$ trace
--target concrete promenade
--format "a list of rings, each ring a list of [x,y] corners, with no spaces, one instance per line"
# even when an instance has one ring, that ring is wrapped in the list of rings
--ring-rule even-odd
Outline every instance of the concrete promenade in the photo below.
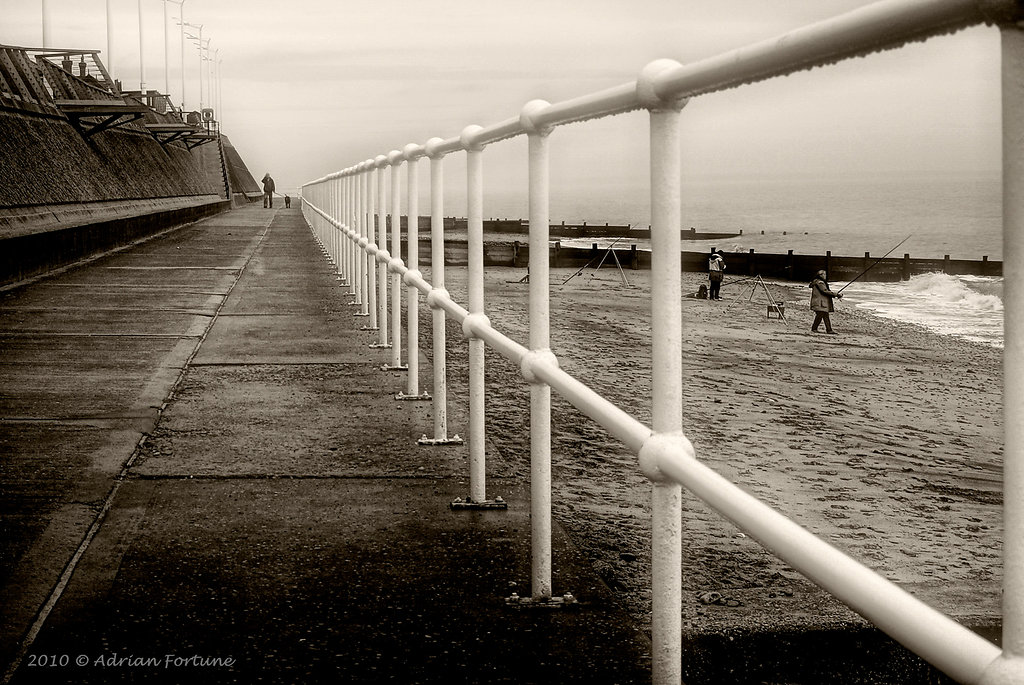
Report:
[[[432,432],[429,403],[395,401],[406,382],[402,373],[379,370],[391,352],[368,347],[375,338],[332,273],[298,211],[252,207],[224,213],[0,295],[0,651],[5,683],[178,683],[559,682],[626,683],[649,681],[649,646],[560,529],[555,531],[555,592],[572,591],[582,603],[568,610],[509,608],[504,599],[512,592],[529,595],[529,484],[490,446],[489,492],[509,500],[509,511],[450,512],[448,502],[468,493],[466,447],[419,447],[415,440]],[[452,397],[450,432],[465,433],[464,398]],[[420,360],[424,383],[431,377],[427,359]]]

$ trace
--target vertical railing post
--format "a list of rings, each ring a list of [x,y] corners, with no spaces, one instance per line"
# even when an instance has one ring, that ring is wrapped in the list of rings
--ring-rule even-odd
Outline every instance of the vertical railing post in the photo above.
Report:
[[[447,432],[446,335],[446,312],[436,302],[436,298],[449,296],[445,286],[444,206],[443,165],[444,154],[437,151],[444,140],[432,137],[426,144],[426,152],[430,159],[431,262],[432,291],[426,300],[432,309],[433,391],[432,411],[434,432],[432,438],[423,435],[418,442],[425,445],[463,444],[462,440],[457,434],[449,438]]]
[[[461,135],[461,143],[467,154],[468,307],[468,313],[463,322],[463,332],[468,339],[469,355],[469,446],[470,490],[467,503],[459,499],[451,503],[452,508],[483,508],[508,506],[499,497],[490,503],[486,498],[485,421],[484,342],[475,331],[490,325],[484,310],[483,227],[483,188],[482,145],[473,140],[481,127],[472,125],[465,128]]]
[[[366,160],[362,165],[363,191],[364,197],[366,236],[365,270],[366,310],[369,317],[368,326],[364,327],[365,330],[376,330],[378,316],[377,307],[376,264],[376,241],[374,203],[374,173],[375,165],[373,160]]]
[[[484,316],[483,230],[482,225],[482,199],[483,189],[482,146],[467,146],[467,215],[468,249],[468,311],[470,316]],[[469,401],[470,501],[475,503],[486,501],[485,449],[485,432],[484,341],[472,336],[469,340]],[[467,127],[462,137],[469,138],[476,127]]]
[[[362,163],[353,167],[353,183],[354,205],[356,210],[354,244],[354,255],[357,278],[357,301],[360,307],[359,312],[354,316],[365,317],[369,316],[366,282],[366,254],[365,250],[367,245],[366,232],[367,228],[366,223],[365,177],[363,173]]]
[[[331,233],[331,256],[336,268],[337,278],[343,288],[346,283],[343,262],[341,257],[342,253],[342,246],[341,229],[333,223],[328,226]],[[329,214],[331,221],[340,223],[341,205],[342,179],[337,174],[331,182],[331,208]]]
[[[347,225],[347,179],[342,171],[338,178],[339,194],[338,211],[335,217],[339,224],[337,239],[338,243],[338,259],[340,271],[342,275],[342,286],[349,289],[351,283],[351,275],[347,258],[348,252],[347,239],[345,235],[345,229]]]
[[[388,156],[391,172],[391,259],[392,265],[404,265],[401,256],[401,227],[400,168],[403,158],[402,152],[394,149]],[[391,320],[392,324],[391,337],[391,364],[382,368],[389,370],[403,370],[407,368],[401,362],[401,342],[402,338],[401,327],[401,275],[396,271],[392,271],[391,284]]]
[[[430,394],[419,392],[418,345],[419,290],[412,282],[412,278],[422,276],[418,267],[419,248],[418,231],[419,216],[418,201],[418,161],[424,154],[423,148],[415,144],[409,144],[404,149],[403,154],[406,161],[407,179],[407,266],[409,270],[406,274],[407,292],[407,377],[407,389],[405,393],[398,393],[396,398],[402,400],[430,400]]]
[[[330,255],[336,270],[336,278],[340,286],[344,286],[344,279],[343,266],[340,259],[341,244],[340,239],[340,231],[334,223],[339,221],[341,182],[336,174],[330,182],[328,191],[330,199],[329,208],[329,224],[328,229],[330,233]]]
[[[388,277],[388,262],[390,258],[390,254],[387,248],[387,238],[386,169],[388,165],[387,157],[379,154],[374,160],[377,181],[376,186],[377,193],[376,212],[377,226],[379,231],[378,240],[378,251],[376,259],[380,264],[377,274],[378,280],[377,284],[378,292],[377,302],[378,312],[378,341],[369,346],[376,348],[386,348],[390,347],[388,339],[388,295],[387,291]]]
[[[356,287],[357,281],[352,252],[353,248],[351,237],[355,214],[353,205],[352,178],[350,170],[346,169],[343,176],[345,184],[345,212],[343,224],[343,238],[345,249],[345,261],[349,287],[348,294],[354,297],[348,303],[353,305],[358,304]]]
[[[550,287],[548,241],[549,237],[549,165],[548,136],[551,130],[535,125],[532,114],[548,106],[547,101],[535,100],[525,105],[520,116],[521,123],[528,133],[529,277],[529,333],[530,361],[544,355],[551,360],[554,356],[550,349]],[[552,601],[551,491],[551,388],[533,375],[524,363],[524,374],[530,383],[531,505],[531,600],[535,601]]]
[[[337,259],[338,255],[337,250],[338,243],[337,238],[337,230],[332,222],[336,219],[338,179],[336,175],[324,183],[323,194],[324,205],[320,205],[327,211],[328,215],[324,222],[325,244],[331,264],[335,267],[336,280],[341,280],[341,270]]]
[[[358,289],[358,278],[356,269],[355,246],[350,233],[355,229],[356,214],[354,184],[351,169],[346,169],[345,173],[346,187],[346,213],[344,241],[346,253],[346,271],[348,276],[349,294],[355,297],[349,304],[358,304],[359,298]]]
[[[349,195],[350,187],[348,174],[343,170],[339,179],[341,186],[341,202],[339,215],[340,229],[339,237],[340,257],[346,285],[348,289],[347,294],[352,295],[353,280],[349,256],[349,243],[347,231],[350,225],[350,199]]]
[[[682,437],[682,345],[680,199],[681,163],[679,114],[685,101],[664,101],[656,94],[654,85],[657,73],[678,64],[669,60],[658,60],[645,67],[636,83],[640,103],[649,110],[650,132],[651,247],[652,359],[652,429],[655,436]],[[681,486],[659,473],[656,465],[647,465],[645,472],[652,480],[652,680],[655,685],[667,685],[681,683],[681,565],[682,561]]]
[[[365,238],[365,219],[362,188],[362,178],[361,171],[357,165],[352,172],[353,202],[354,211],[353,237],[353,251],[354,271],[356,275],[356,298],[359,305],[359,311],[357,316],[369,316],[366,307],[366,295],[364,286],[365,272],[364,246],[361,241]]]
[[[331,180],[326,180],[315,189],[315,198],[316,206],[323,210],[329,212],[331,207],[331,200],[330,193],[333,181]],[[327,222],[319,213],[313,213],[313,216],[317,217],[322,249],[330,262],[333,266],[333,256],[331,252],[330,232],[328,231]]]
[[[988,685],[1006,685],[1024,682],[1024,317],[1024,177],[1024,72],[1024,26],[1009,24],[1000,27],[1002,58],[1002,127],[1003,180],[1004,324],[1003,380],[1004,385],[1003,566],[1003,592],[1002,655],[986,671],[982,682]]]

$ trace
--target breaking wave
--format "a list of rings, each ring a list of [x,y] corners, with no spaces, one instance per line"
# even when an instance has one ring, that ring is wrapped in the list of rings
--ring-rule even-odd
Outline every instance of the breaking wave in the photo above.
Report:
[[[921,325],[937,332],[1001,347],[1003,343],[1003,323],[1002,278],[946,275],[942,273],[929,273],[916,276],[905,282],[884,284],[874,283],[855,283],[847,292],[846,302],[886,317]]]

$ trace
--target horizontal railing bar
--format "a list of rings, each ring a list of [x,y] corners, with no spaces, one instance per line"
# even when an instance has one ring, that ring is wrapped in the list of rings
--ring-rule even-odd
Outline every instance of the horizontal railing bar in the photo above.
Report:
[[[638,109],[641,105],[637,93],[637,81],[627,83],[591,94],[552,104],[538,110],[534,115],[534,121],[540,126],[549,127],[622,113]]]
[[[692,457],[671,453],[657,463],[661,471],[686,488],[759,542],[776,556],[785,561],[869,620],[886,633],[958,681],[978,683],[982,673],[1002,652],[998,647],[915,597],[895,584],[853,559]]]
[[[472,143],[476,145],[484,145],[515,137],[526,132],[521,125],[519,117],[514,117],[481,129],[472,135]]]
[[[462,307],[449,297],[445,297],[443,298],[438,298],[438,306],[445,311],[458,319],[460,324],[468,315],[468,310]]]
[[[690,64],[666,68],[653,77],[653,94],[665,101],[704,94],[789,74],[888,49],[978,24],[1020,20],[1020,0],[884,0],[755,44]],[[638,80],[540,108],[532,113],[534,125],[549,127],[627,112],[645,106],[638,94]],[[473,132],[468,142],[460,136],[446,139],[432,147],[423,146],[428,154],[439,155],[465,150],[467,145],[484,145],[527,133],[517,116]],[[333,178],[333,174],[309,183],[314,184]]]
[[[687,97],[716,91],[792,73],[887,49],[897,48],[907,43],[962,29],[972,25],[998,19],[1001,12],[1008,21],[1019,4],[1013,0],[983,2],[976,0],[884,0],[715,57],[667,70],[655,78],[654,91],[661,98]]]
[[[604,428],[614,437],[620,440],[632,451],[636,454],[652,433],[650,429],[601,395],[560,368],[544,365],[538,365],[535,370],[537,377],[549,385],[574,406]]]
[[[431,140],[437,141],[432,144],[428,140],[427,147],[427,152],[428,156],[441,156],[458,151],[463,150],[461,138],[457,136],[443,140],[439,138]]]
[[[506,336],[493,327],[488,325],[479,327],[476,331],[476,337],[482,340],[505,358],[512,362],[518,367],[521,363],[524,356],[528,351],[526,347]]]

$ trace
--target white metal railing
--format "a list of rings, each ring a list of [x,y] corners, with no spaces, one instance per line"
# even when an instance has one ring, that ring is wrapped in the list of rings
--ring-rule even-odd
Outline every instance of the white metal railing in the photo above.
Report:
[[[401,281],[408,287],[408,396],[418,396],[416,353],[418,299],[422,292],[433,311],[435,441],[446,441],[444,324],[446,315],[456,317],[469,341],[470,502],[485,504],[483,345],[487,344],[518,366],[531,389],[531,451],[532,601],[551,601],[550,494],[550,392],[552,388],[637,453],[640,468],[652,480],[653,681],[658,684],[681,682],[681,487],[685,487],[778,556],[913,651],[958,681],[992,685],[1024,682],[1024,30],[1024,6],[1020,0],[886,0],[736,51],[687,65],[661,59],[644,67],[636,81],[556,104],[532,100],[514,117],[489,127],[467,126],[458,137],[408,145],[304,185],[303,210],[312,230],[343,274],[351,274],[357,303],[370,294],[375,263],[380,264],[377,296],[378,346],[386,346],[387,300],[384,270],[391,272],[392,369],[401,365]],[[843,60],[982,23],[997,26],[1002,36],[1004,297],[1005,329],[1004,364],[1004,586],[1002,650],[825,542],[699,462],[682,429],[682,321],[680,301],[680,117],[687,98]],[[548,180],[548,137],[557,126],[640,109],[650,111],[652,250],[652,426],[648,428],[560,368],[549,347]],[[492,328],[486,316],[483,284],[482,157],[487,144],[522,135],[528,138],[529,194],[529,348]],[[442,180],[444,156],[463,151],[467,154],[468,310],[454,302],[444,288]],[[432,280],[429,284],[418,270],[416,161],[425,155],[430,158]],[[408,266],[400,257],[400,166],[408,169]],[[391,170],[391,205],[385,206],[385,169]],[[389,214],[392,242],[388,252],[385,231]]]

